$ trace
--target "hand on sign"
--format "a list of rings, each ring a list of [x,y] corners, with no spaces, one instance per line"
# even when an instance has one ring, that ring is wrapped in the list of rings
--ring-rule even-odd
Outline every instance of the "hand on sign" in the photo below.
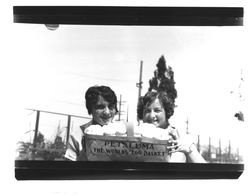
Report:
[[[191,149],[194,144],[193,138],[192,138],[190,134],[187,134],[179,131],[173,128],[170,128],[169,131],[169,133],[172,137],[173,138],[169,140],[170,146],[166,147],[168,148],[170,153],[179,152],[183,152],[184,154],[188,154],[193,150]]]

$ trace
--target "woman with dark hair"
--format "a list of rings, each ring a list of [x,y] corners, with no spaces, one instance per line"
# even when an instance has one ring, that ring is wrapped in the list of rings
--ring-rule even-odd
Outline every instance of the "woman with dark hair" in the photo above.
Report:
[[[104,86],[93,86],[88,89],[85,95],[86,105],[87,110],[89,115],[92,115],[92,124],[106,125],[112,121],[115,115],[118,112],[117,107],[117,98],[114,92],[110,87]]]
[[[169,124],[168,120],[174,113],[174,108],[175,106],[172,100],[168,97],[166,92],[162,92],[150,91],[145,94],[145,96],[140,99],[137,110],[138,118],[141,120],[154,124],[158,127],[163,128],[167,128]],[[157,108],[155,108],[155,113],[156,111],[154,118],[151,118],[149,109],[151,109],[148,107],[154,103],[160,106]],[[156,114],[162,113],[163,111],[164,115],[160,117],[165,118],[162,120],[158,119],[159,117],[160,116]]]
[[[92,125],[98,125],[102,126],[107,125],[112,122],[114,118],[118,111],[117,108],[117,98],[114,92],[110,87],[104,86],[93,86],[88,89],[85,94],[86,106],[89,115],[92,115],[92,120],[89,122],[79,127],[81,129],[79,129],[70,135],[69,141],[66,152],[65,157],[66,159],[74,161],[81,160],[86,160],[86,157],[83,144],[84,140],[83,141],[85,130]]]
[[[172,144],[167,147],[170,153],[169,155],[168,162],[185,162],[204,163],[206,162],[197,150],[195,145],[191,138],[188,134],[183,134],[174,128],[170,126],[169,122],[169,118],[173,115],[175,105],[173,99],[169,98],[166,92],[160,91],[150,91],[145,94],[145,96],[140,98],[137,110],[138,119],[143,121],[143,123],[147,123],[155,125],[155,127],[165,129],[172,138],[169,142]]]

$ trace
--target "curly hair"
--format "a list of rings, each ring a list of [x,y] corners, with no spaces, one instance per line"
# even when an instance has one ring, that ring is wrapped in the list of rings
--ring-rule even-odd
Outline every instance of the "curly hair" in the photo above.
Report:
[[[138,119],[142,120],[143,119],[143,115],[144,109],[150,105],[158,98],[163,107],[165,111],[167,121],[174,113],[174,110],[175,106],[174,101],[170,98],[169,97],[166,92],[162,91],[149,91],[143,96],[139,99],[137,109],[137,115]]]
[[[92,112],[92,108],[96,105],[100,98],[101,97],[105,100],[111,104],[114,104],[115,106],[116,113],[118,112],[117,105],[117,99],[116,95],[112,89],[110,87],[106,86],[92,86],[87,90],[85,94],[86,106],[89,116]]]

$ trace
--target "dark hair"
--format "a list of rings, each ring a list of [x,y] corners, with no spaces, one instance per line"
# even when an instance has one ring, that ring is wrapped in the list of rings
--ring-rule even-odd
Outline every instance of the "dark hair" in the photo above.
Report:
[[[163,107],[165,111],[167,121],[174,113],[174,110],[175,106],[174,101],[170,98],[169,97],[166,92],[162,91],[148,91],[144,96],[140,97],[140,98],[138,102],[137,111],[137,115],[138,119],[142,120],[143,118],[143,112],[145,108],[146,107],[153,103],[156,99],[160,99],[159,100]]]
[[[110,87],[106,86],[92,86],[94,87],[90,87],[86,92],[85,97],[86,103],[86,107],[88,111],[88,114],[91,114],[92,108],[96,105],[100,98],[101,97],[111,104],[114,104],[116,112],[118,112],[117,105],[117,98],[114,92]]]

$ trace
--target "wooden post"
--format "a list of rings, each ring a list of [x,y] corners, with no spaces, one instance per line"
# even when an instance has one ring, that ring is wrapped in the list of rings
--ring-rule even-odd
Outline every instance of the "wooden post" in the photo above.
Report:
[[[141,96],[142,82],[142,75],[143,65],[143,61],[140,61],[140,69],[139,78],[139,82],[137,83],[138,91],[138,101]]]
[[[136,83],[136,85],[138,88],[138,101],[137,106],[139,103],[139,101],[141,97],[142,83],[143,83],[142,80],[142,75],[143,65],[143,61],[140,61],[140,70],[139,77],[139,81],[140,82]],[[137,118],[138,126],[140,121],[139,119],[138,116]]]
[[[38,134],[39,124],[40,115],[40,111],[37,110],[36,121],[35,128],[34,132],[35,130],[33,141],[33,147],[36,148],[36,143]]]
[[[219,139],[219,161],[221,164],[222,160],[222,154],[221,143],[221,139]]]
[[[200,154],[200,135],[198,135],[198,136],[197,149]]]
[[[208,156],[210,163],[211,161],[211,137],[209,137],[209,143]]]
[[[240,157],[239,146],[237,149],[237,161],[239,164],[240,160]]]
[[[189,126],[189,121],[187,117],[186,124],[186,133],[189,134],[189,129],[188,124]]]
[[[229,139],[228,152],[228,160],[231,161],[231,143]]]
[[[121,119],[121,107],[122,99],[122,95],[120,95],[119,108],[118,117],[118,121],[122,120]]]
[[[68,145],[69,137],[70,133],[70,129],[71,119],[71,115],[68,115],[67,128],[66,142],[66,148]]]
[[[129,109],[129,105],[127,105],[127,112],[126,121],[128,122],[129,119],[128,118]]]

